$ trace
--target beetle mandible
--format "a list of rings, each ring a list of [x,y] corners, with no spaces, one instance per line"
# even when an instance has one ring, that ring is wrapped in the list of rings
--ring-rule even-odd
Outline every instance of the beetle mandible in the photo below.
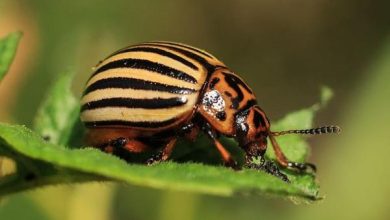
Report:
[[[293,130],[278,132],[271,131],[270,122],[265,113],[257,104],[256,97],[251,88],[222,62],[212,55],[202,50],[184,44],[169,42],[160,41],[143,43],[124,48],[115,52],[99,63],[86,85],[81,102],[81,120],[88,129],[87,139],[90,144],[101,149],[106,152],[121,156],[118,149],[134,152],[144,152],[152,149],[156,142],[160,143],[161,150],[145,162],[149,164],[167,160],[170,156],[175,146],[178,137],[185,137],[194,141],[200,131],[205,133],[209,137],[220,154],[225,165],[235,168],[239,168],[236,162],[217,138],[222,135],[235,138],[239,145],[246,153],[245,165],[250,168],[263,170],[288,182],[286,175],[280,172],[274,163],[264,160],[264,154],[267,148],[267,137],[271,141],[279,166],[303,171],[311,167],[315,172],[315,165],[308,163],[298,163],[289,161],[283,153],[275,139],[276,136],[290,133],[311,134],[338,133],[340,128],[336,126],[331,126],[302,130]],[[253,162],[254,158],[260,159],[260,165]]]

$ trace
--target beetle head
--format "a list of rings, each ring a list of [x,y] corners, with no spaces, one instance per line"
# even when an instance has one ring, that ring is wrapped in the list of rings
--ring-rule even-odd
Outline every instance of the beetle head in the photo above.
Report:
[[[337,126],[326,126],[315,128],[306,129],[298,130],[288,130],[276,132],[270,130],[270,123],[265,113],[259,106],[256,105],[236,115],[236,137],[241,146],[250,150],[259,151],[264,153],[267,147],[267,138],[269,137],[273,146],[278,147],[275,137],[288,134],[297,134],[314,135],[325,134],[338,133],[342,130]]]
[[[260,146],[260,148],[264,147],[265,149],[267,143],[267,139],[269,132],[270,127],[270,123],[265,113],[259,106],[255,105],[250,108],[249,109],[237,114],[236,119],[236,137],[241,146],[244,147],[255,144],[255,145]]]

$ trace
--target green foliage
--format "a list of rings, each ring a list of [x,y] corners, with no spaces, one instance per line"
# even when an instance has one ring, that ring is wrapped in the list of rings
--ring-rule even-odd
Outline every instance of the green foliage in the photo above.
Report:
[[[4,38],[0,40],[0,82],[8,70],[13,59],[15,55],[19,41],[23,33],[19,32],[15,32],[10,34]]]
[[[51,184],[59,184],[92,181],[118,181],[130,184],[165,189],[185,190],[225,196],[265,194],[283,196],[290,196],[308,201],[318,199],[319,186],[312,174],[297,174],[284,169],[292,183],[286,183],[275,177],[260,171],[245,169],[241,171],[237,171],[221,166],[216,166],[190,162],[179,163],[170,161],[151,166],[135,164],[130,164],[114,156],[102,152],[94,148],[71,146],[75,139],[80,138],[79,107],[77,100],[70,92],[70,88],[73,74],[63,74],[47,93],[49,94],[39,110],[35,122],[34,131],[19,125],[0,124],[0,154],[14,160],[17,166],[17,172],[1,178],[0,183],[0,196],[8,194]],[[324,88],[322,92],[322,102],[308,108],[292,113],[273,125],[273,130],[282,130],[294,128],[310,128],[316,111],[326,103],[331,96],[330,89]],[[278,139],[286,155],[293,161],[305,161],[308,154],[308,145],[301,136],[285,136]],[[207,141],[198,141],[194,145],[207,145],[209,149],[213,149]],[[270,159],[274,159],[273,151],[269,148],[266,156]],[[223,141],[236,145],[228,139]],[[191,151],[187,152],[191,156]]]
[[[326,105],[333,95],[331,89],[327,87],[322,87],[321,92],[321,102],[315,104],[308,108],[303,109],[290,113],[280,120],[275,123],[271,128],[272,130],[277,131],[292,129],[310,128],[313,127],[313,122],[316,112]],[[304,162],[309,154],[309,147],[307,143],[301,136],[295,135],[287,135],[278,137],[278,142],[283,151],[290,160],[298,162]],[[268,148],[266,155],[271,159],[276,159],[272,148]]]
[[[67,73],[61,74],[58,80],[49,91],[48,96],[41,106],[35,119],[34,128],[35,131],[50,142],[61,145],[66,145],[71,137],[73,129],[72,129],[78,120],[79,110],[78,100],[72,95],[71,96],[70,86],[73,74],[69,72]]]
[[[13,175],[12,180],[0,185],[0,195],[26,188],[34,187],[49,184],[67,183],[77,181],[102,180],[106,179],[123,181],[132,184],[154,187],[195,191],[220,195],[263,193],[275,193],[281,195],[291,195],[313,199],[317,198],[318,187],[314,182],[313,176],[307,175],[289,175],[292,183],[288,184],[266,173],[250,170],[236,171],[223,167],[210,166],[193,163],[180,164],[172,162],[163,163],[150,167],[142,165],[128,164],[122,160],[92,148],[76,149],[69,149],[46,142],[34,132],[23,126],[0,124],[1,142],[1,154],[14,159],[18,164],[19,172]],[[11,177],[2,177],[6,179]]]

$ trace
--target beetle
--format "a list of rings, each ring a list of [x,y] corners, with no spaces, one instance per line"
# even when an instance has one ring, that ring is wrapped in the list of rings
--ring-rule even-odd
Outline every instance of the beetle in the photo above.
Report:
[[[308,163],[299,163],[289,161],[280,148],[274,137],[290,133],[303,134],[313,134],[336,133],[341,129],[336,126],[327,126],[311,129],[274,132],[270,129],[271,124],[265,113],[257,103],[257,99],[251,88],[222,62],[208,52],[185,44],[161,41],[143,43],[123,48],[115,52],[99,63],[86,85],[81,101],[81,120],[88,129],[87,138],[89,144],[110,153],[120,156],[121,150],[137,153],[152,150],[155,144],[159,143],[161,150],[146,161],[147,165],[166,160],[170,157],[179,136],[194,140],[200,132],[205,133],[219,152],[225,165],[236,169],[240,168],[229,152],[225,148],[218,139],[220,135],[234,138],[246,154],[245,165],[250,168],[263,170],[288,182],[286,175],[280,172],[277,165],[270,161],[265,161],[264,154],[267,148],[267,138],[271,141],[279,166],[301,171],[305,171],[310,168],[315,171],[315,165]],[[252,161],[257,158],[261,160],[260,165]]]

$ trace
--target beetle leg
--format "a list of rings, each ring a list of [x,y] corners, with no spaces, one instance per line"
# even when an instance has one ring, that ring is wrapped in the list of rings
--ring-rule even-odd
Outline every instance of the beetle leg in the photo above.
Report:
[[[123,150],[135,153],[140,153],[149,150],[149,146],[148,146],[142,142],[139,141],[134,139],[129,139],[121,137],[111,141],[107,144],[100,146],[102,147],[99,148],[108,153],[111,153],[115,155],[120,154],[120,151]]]
[[[178,131],[178,135],[180,136],[184,136],[186,139],[191,141],[195,141],[197,136],[198,136],[199,131],[199,127],[194,124],[195,123],[191,123],[184,126]]]
[[[177,138],[178,137],[173,137],[175,138],[171,138],[164,147],[163,149],[156,154],[154,155],[146,161],[146,164],[150,165],[158,162],[165,161],[169,158],[176,144]]]
[[[316,172],[316,166],[314,164],[310,163],[304,163],[292,162],[288,162],[288,167],[294,169],[299,170],[297,171],[303,172],[309,169],[310,169],[314,172]]]
[[[223,160],[225,165],[232,168],[236,170],[240,170],[241,169],[238,165],[236,161],[233,159],[231,155],[225,148],[217,139],[213,139],[214,144],[217,149],[222,157]]]
[[[279,167],[272,161],[266,160],[262,157],[261,159],[261,163],[259,164],[255,164],[253,163],[248,166],[248,168],[265,171],[265,172],[270,174],[286,182],[290,182],[287,176],[288,175],[286,175],[280,171]]]
[[[316,167],[314,164],[308,163],[303,163],[293,162],[289,161],[282,151],[280,147],[277,143],[275,139],[271,134],[269,137],[271,141],[276,157],[276,158],[278,162],[281,166],[286,167],[292,169],[299,170],[297,171],[303,172],[309,169],[310,169],[314,172],[316,172]]]
[[[183,126],[180,128],[178,133],[180,134],[178,135],[184,135],[192,131],[195,127],[194,123],[190,123],[188,124],[187,124]]]
[[[207,123],[202,127],[204,131],[207,135],[213,141],[215,146],[219,152],[223,160],[225,165],[234,169],[237,170],[241,169],[238,165],[236,161],[233,159],[231,155],[225,148],[217,139],[217,134],[212,130],[211,126]]]

